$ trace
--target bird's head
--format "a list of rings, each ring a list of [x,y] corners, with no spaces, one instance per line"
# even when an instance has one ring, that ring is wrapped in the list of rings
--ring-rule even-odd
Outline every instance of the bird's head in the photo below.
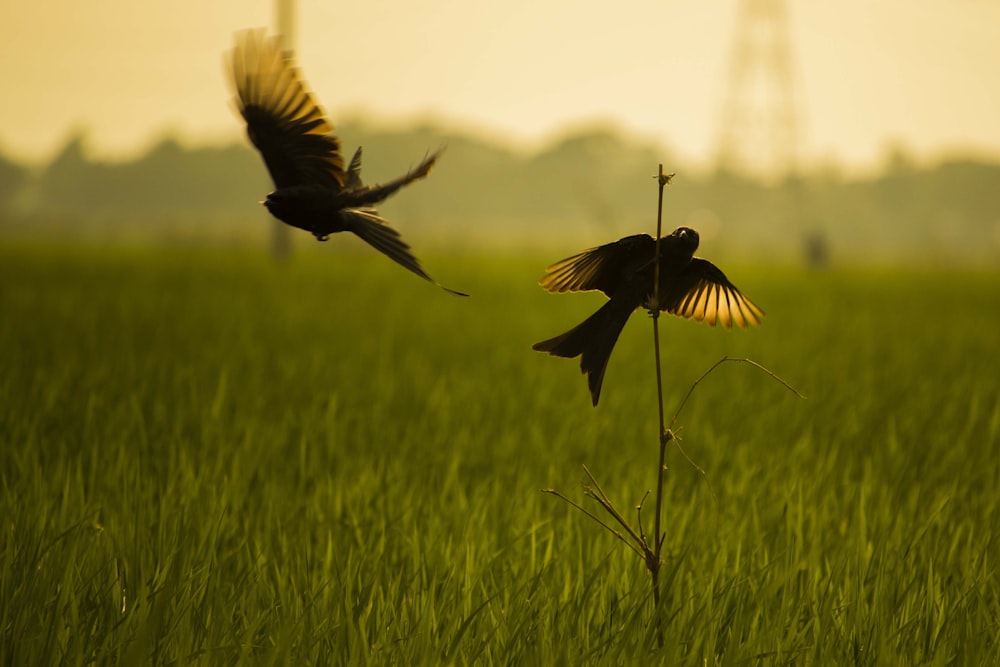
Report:
[[[680,244],[687,250],[692,253],[698,248],[700,241],[700,237],[696,230],[688,227],[679,227],[672,232],[669,236],[676,238]]]
[[[288,201],[287,193],[279,190],[268,194],[265,200],[259,202],[266,207],[270,213],[276,217],[281,218],[281,213],[285,208]]]

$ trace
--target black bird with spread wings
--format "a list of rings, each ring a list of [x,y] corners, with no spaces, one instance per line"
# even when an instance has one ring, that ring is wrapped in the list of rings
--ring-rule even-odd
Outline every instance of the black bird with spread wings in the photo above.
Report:
[[[235,104],[246,122],[248,136],[263,158],[275,186],[263,203],[272,215],[287,224],[310,232],[322,242],[335,232],[349,231],[415,274],[437,285],[422,268],[407,244],[374,207],[404,186],[428,175],[440,152],[428,156],[414,169],[389,183],[366,186],[360,179],[361,151],[359,147],[346,172],[338,139],[333,133],[333,128],[304,84],[289,55],[283,51],[277,37],[268,37],[263,29],[237,33],[229,64],[236,95]],[[454,294],[466,295],[443,287]]]
[[[638,234],[588,250],[551,265],[539,284],[552,293],[601,290],[610,300],[582,323],[564,334],[535,344],[532,349],[567,358],[581,357],[581,371],[587,374],[593,405],[597,405],[606,368],[613,348],[631,313],[641,306],[651,310],[658,305],[653,303],[654,295],[656,240],[647,234]],[[737,289],[714,264],[693,256],[699,245],[698,232],[682,226],[669,235],[660,239],[659,310],[715,326],[717,322],[729,329],[734,324],[742,328],[758,324],[765,314]]]

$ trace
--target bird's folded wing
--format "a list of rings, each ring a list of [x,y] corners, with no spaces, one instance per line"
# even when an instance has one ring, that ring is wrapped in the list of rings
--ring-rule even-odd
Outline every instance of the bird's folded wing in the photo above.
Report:
[[[235,46],[230,55],[230,68],[236,95],[235,103],[246,122],[249,138],[261,154],[277,188],[308,184],[315,184],[338,189],[344,184],[346,177],[338,139],[332,134],[333,128],[303,83],[297,70],[283,51],[276,37],[267,37],[262,29],[237,33]]]
[[[546,270],[546,274],[538,283],[548,291],[555,293],[578,291],[600,290],[610,297],[630,272],[636,270],[653,259],[655,252],[655,242],[651,236],[644,234],[638,234],[585,251],[551,265]]]
[[[690,263],[670,284],[660,298],[665,310],[677,316],[702,321],[714,326],[719,322],[728,329],[734,324],[742,328],[759,325],[764,316],[763,312],[740,292],[726,277],[723,272],[710,262],[699,258],[692,258]]]

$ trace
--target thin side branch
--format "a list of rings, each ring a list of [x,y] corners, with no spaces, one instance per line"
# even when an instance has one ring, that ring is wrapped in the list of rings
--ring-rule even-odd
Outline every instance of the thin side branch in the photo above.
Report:
[[[641,558],[645,559],[644,554],[635,546],[629,542],[625,535],[608,524],[584,507],[569,498],[554,488],[543,488],[541,492],[553,495],[561,499],[596,522],[621,541]]]
[[[643,542],[646,543],[646,536],[642,521],[642,517],[641,512],[644,504],[650,493],[648,489],[636,507],[636,515],[639,534]]]
[[[716,362],[695,381],[684,396],[675,413],[671,422],[671,428],[675,425],[680,414],[684,407],[696,388],[703,380],[725,362],[741,362],[752,366],[763,372],[800,398],[805,399],[807,398],[779,376],[762,365],[748,358],[737,358],[725,356]]]
[[[628,533],[640,546],[645,546],[645,542],[635,530],[631,526],[626,519],[614,506],[610,499],[600,486],[596,479],[585,464],[583,468],[595,487],[585,487],[585,492],[597,501]]]

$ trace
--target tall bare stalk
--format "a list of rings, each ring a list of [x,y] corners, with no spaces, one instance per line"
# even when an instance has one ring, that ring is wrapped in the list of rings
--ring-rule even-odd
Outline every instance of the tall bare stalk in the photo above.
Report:
[[[664,538],[661,529],[663,481],[665,474],[665,458],[666,444],[671,438],[669,430],[665,428],[664,408],[658,322],[660,313],[659,302],[660,248],[662,229],[663,190],[675,174],[664,174],[662,162],[658,168],[658,199],[655,244],[653,302],[650,311],[653,328],[656,382],[657,390],[659,455],[655,501],[653,559],[646,558],[647,566],[650,570],[656,622],[658,646],[662,647],[664,642],[660,610],[659,572],[662,561],[660,556]]]
[[[663,563],[661,551],[666,537],[661,528],[663,497],[663,485],[666,469],[665,459],[667,443],[677,440],[672,430],[680,414],[696,387],[710,374],[725,362],[742,362],[760,370],[798,396],[804,397],[780,377],[758,363],[746,358],[724,357],[715,363],[692,384],[674,414],[669,427],[665,424],[665,419],[658,322],[660,313],[659,305],[660,239],[662,235],[662,216],[663,190],[675,174],[665,174],[661,163],[658,172],[658,198],[653,297],[649,312],[653,325],[655,367],[658,413],[658,462],[655,501],[654,525],[651,544],[642,527],[641,512],[648,490],[637,508],[637,528],[632,526],[628,520],[616,507],[587,466],[583,468],[590,483],[584,484],[584,494],[598,503],[623,530],[618,529],[578,503],[553,488],[542,489],[542,492],[557,496],[593,520],[615,536],[642,559],[651,576],[657,646],[662,648],[665,641],[660,604],[661,598],[659,575]]]

